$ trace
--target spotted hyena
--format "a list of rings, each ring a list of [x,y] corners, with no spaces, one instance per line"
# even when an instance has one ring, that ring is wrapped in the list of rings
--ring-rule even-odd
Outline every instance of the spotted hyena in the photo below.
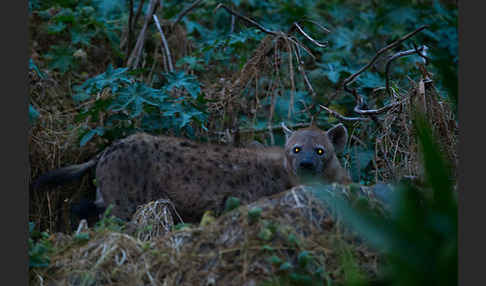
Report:
[[[286,136],[285,148],[275,147],[241,148],[211,144],[196,143],[182,138],[149,135],[144,133],[132,135],[113,144],[88,162],[59,169],[45,175],[38,180],[38,184],[60,182],[78,177],[92,167],[96,167],[97,196],[96,205],[100,210],[113,203],[113,214],[123,219],[129,219],[139,205],[162,198],[170,199],[185,221],[197,221],[205,210],[212,210],[218,213],[222,210],[226,198],[230,196],[237,197],[244,203],[283,191],[301,183],[301,179],[308,176],[317,177],[328,182],[350,183],[349,176],[336,157],[336,153],[343,149],[347,139],[347,129],[340,123],[326,132],[314,127],[291,131],[283,125]]]

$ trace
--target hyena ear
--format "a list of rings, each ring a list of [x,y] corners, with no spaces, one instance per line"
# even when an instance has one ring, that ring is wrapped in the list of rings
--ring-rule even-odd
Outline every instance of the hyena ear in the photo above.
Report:
[[[327,132],[327,134],[333,145],[334,145],[335,151],[339,153],[343,151],[347,141],[348,137],[348,135],[346,127],[341,123],[334,126],[330,129]]]
[[[286,141],[288,141],[288,140],[294,132],[295,131],[290,130],[285,124],[284,122],[281,122],[281,125],[286,137]]]

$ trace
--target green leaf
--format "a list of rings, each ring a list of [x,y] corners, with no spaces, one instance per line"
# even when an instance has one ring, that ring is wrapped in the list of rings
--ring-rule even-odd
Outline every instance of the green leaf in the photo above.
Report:
[[[356,147],[351,149],[350,148],[349,152],[351,159],[351,174],[353,181],[359,182],[361,176],[361,172],[366,168],[373,159],[375,154],[373,150],[367,150],[362,147]]]
[[[184,88],[190,95],[195,100],[200,92],[200,85],[195,76],[185,74],[184,70],[179,72],[167,73],[165,75],[168,81],[168,85],[167,83],[166,88],[169,92],[175,88]]]
[[[47,28],[48,34],[54,34],[62,32],[66,27],[66,26],[67,25],[62,22],[56,22],[58,23],[49,24]]]
[[[89,240],[90,238],[90,237],[89,233],[85,232],[87,233],[81,233],[77,234],[74,236],[74,240],[77,242],[84,242]]]
[[[53,45],[50,50],[50,51],[46,56],[49,61],[48,65],[50,69],[56,69],[63,74],[67,71],[74,66],[74,56],[73,58],[74,50],[70,47]]]
[[[275,255],[273,255],[269,258],[269,262],[272,264],[279,265],[281,265],[283,261],[282,260],[281,258]]]
[[[40,115],[38,111],[30,104],[29,105],[29,119],[31,124],[32,124],[38,119]]]
[[[101,136],[103,135],[105,131],[103,127],[98,127],[94,129],[90,129],[87,133],[86,132],[80,141],[80,147],[83,147],[86,143],[90,141],[94,135],[99,134],[97,135]]]
[[[291,263],[289,262],[284,262],[284,263],[280,265],[279,270],[281,271],[285,271],[289,270],[293,267]]]
[[[40,70],[37,66],[32,59],[31,57],[29,60],[29,69],[30,69],[34,70],[41,79],[45,79],[46,77],[44,73],[40,71]]]
[[[89,47],[91,38],[95,35],[93,31],[85,31],[80,28],[82,27],[74,27],[70,30],[71,36],[71,42],[74,44],[83,44]]]
[[[73,99],[77,102],[81,102],[90,98],[90,95],[100,91],[106,88],[110,88],[113,93],[115,93],[120,89],[133,82],[133,79],[127,74],[128,68],[121,68],[113,69],[113,66],[110,64],[107,68],[106,72],[95,76],[86,80],[83,84],[74,86],[73,88],[74,92]]]
[[[140,82],[135,82],[135,83],[119,90],[116,98],[113,102],[108,109],[115,112],[124,111],[128,112],[132,118],[140,116],[142,112],[143,108],[145,104],[157,107],[159,107],[163,100],[166,96],[166,94],[159,90],[151,88]]]
[[[311,259],[309,252],[304,250],[305,251],[300,252],[298,256],[298,261],[299,267],[304,268],[307,266]]]
[[[192,69],[198,71],[202,71],[204,68],[203,64],[202,66],[203,61],[202,59],[195,57],[191,56],[188,56],[181,58],[176,64],[177,67],[181,67],[185,64],[187,64],[189,69]]]
[[[253,207],[252,209],[248,210],[248,219],[250,224],[254,223],[259,220],[260,216],[261,216],[262,210],[260,207]]]
[[[229,196],[225,203],[225,212],[227,212],[237,208],[240,206],[240,199],[235,197]]]

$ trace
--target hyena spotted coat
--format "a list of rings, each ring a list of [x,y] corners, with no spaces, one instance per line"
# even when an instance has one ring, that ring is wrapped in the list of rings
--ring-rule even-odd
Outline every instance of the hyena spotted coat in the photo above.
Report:
[[[349,176],[340,164],[335,153],[343,149],[347,139],[347,132],[343,124],[338,124],[326,132],[314,127],[291,131],[283,126],[287,137],[285,147],[237,148],[219,145],[195,143],[186,139],[163,136],[154,136],[144,133],[132,135],[113,144],[87,163],[60,168],[39,178],[36,184],[57,183],[80,177],[86,171],[92,167],[96,167],[97,196],[96,205],[101,209],[113,204],[113,215],[128,220],[139,205],[162,198],[170,199],[185,221],[197,221],[206,210],[212,210],[218,213],[222,210],[226,199],[230,196],[237,197],[244,203],[254,201],[262,197],[278,193],[299,184],[303,175],[311,175],[327,182],[350,183]]]

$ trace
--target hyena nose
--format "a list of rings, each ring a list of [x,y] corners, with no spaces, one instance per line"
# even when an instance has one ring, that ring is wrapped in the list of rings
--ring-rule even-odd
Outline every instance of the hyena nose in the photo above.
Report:
[[[308,170],[314,170],[315,168],[315,164],[314,166],[313,162],[309,161],[303,161],[301,162],[300,162],[299,166],[301,169]]]

